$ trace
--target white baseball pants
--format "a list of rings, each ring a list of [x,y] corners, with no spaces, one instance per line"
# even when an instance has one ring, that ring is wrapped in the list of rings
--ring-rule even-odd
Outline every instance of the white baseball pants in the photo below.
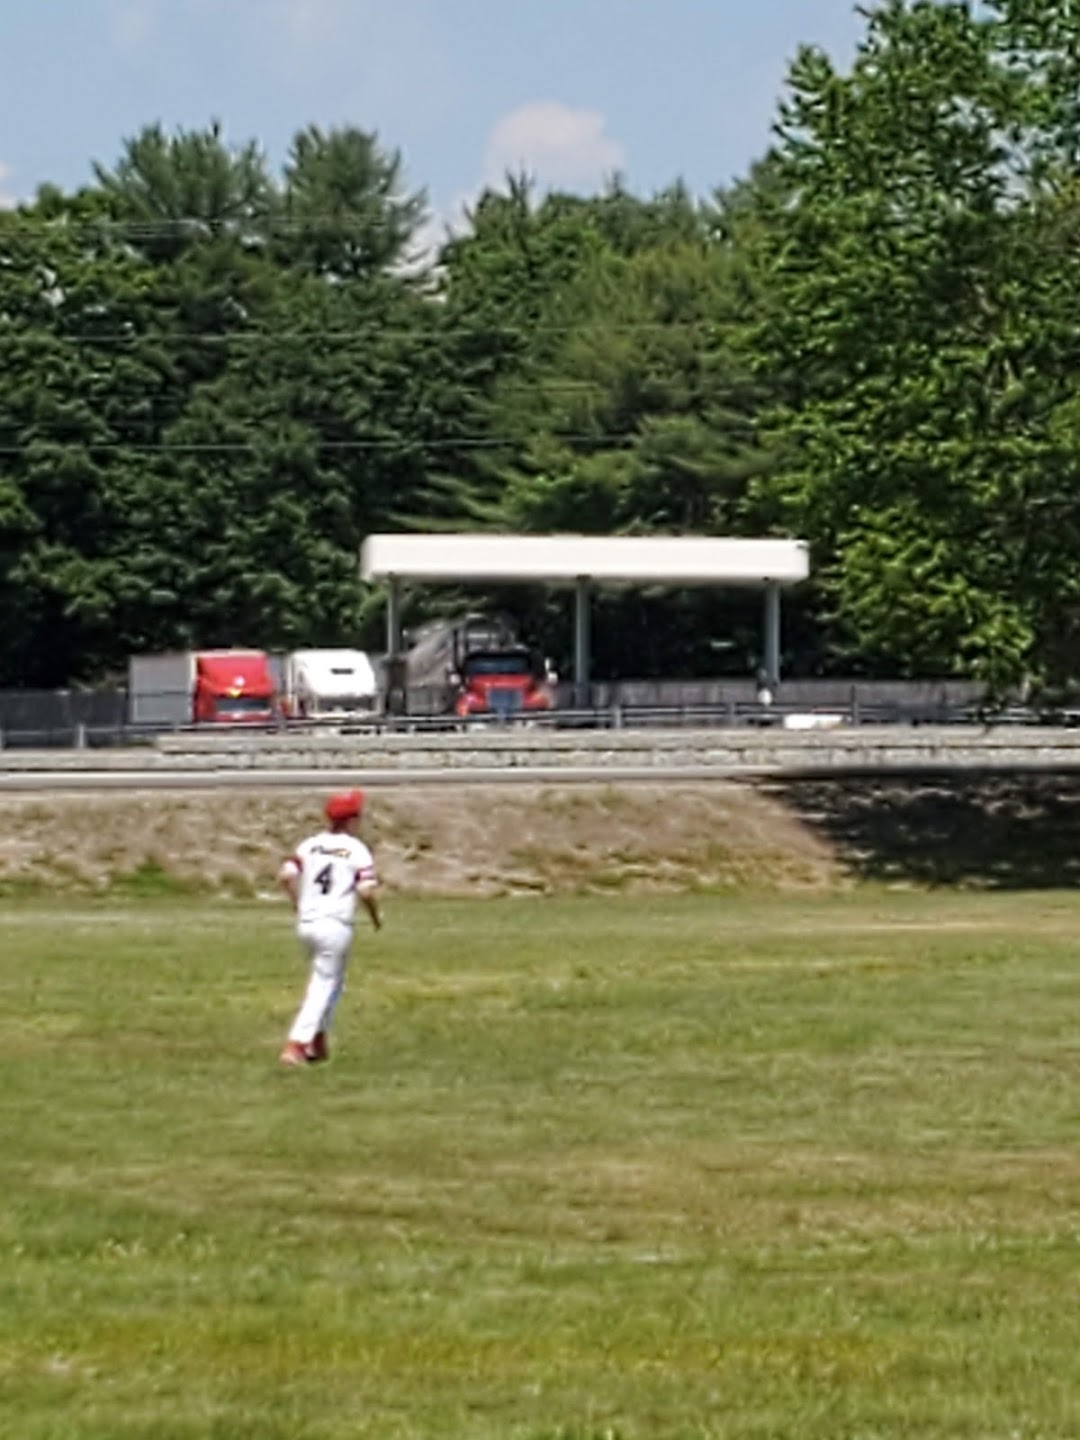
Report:
[[[307,989],[288,1036],[290,1041],[305,1045],[310,1044],[316,1035],[329,1031],[343,989],[353,934],[351,926],[336,920],[327,919],[302,924],[297,927],[297,934],[310,959],[310,972]]]

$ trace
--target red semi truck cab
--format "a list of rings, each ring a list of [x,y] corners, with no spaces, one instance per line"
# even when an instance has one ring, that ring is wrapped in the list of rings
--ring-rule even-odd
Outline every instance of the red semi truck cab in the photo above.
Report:
[[[274,721],[276,688],[265,652],[222,651],[196,653],[193,699],[193,718],[196,723],[248,723],[267,724]]]
[[[503,717],[513,714],[546,712],[552,708],[553,698],[548,678],[539,674],[530,651],[525,646],[509,646],[504,648],[471,650],[461,660],[458,673],[458,691],[454,703],[454,712],[461,718],[478,715],[493,715]]]

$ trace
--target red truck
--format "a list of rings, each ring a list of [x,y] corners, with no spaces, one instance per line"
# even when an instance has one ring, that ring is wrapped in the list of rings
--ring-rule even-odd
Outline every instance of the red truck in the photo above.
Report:
[[[222,649],[133,657],[129,660],[128,685],[129,721],[134,725],[170,728],[204,724],[273,724],[277,715],[277,687],[267,653],[258,650]]]
[[[553,705],[552,677],[539,671],[528,648],[521,645],[510,645],[495,649],[474,649],[463,654],[452,677],[456,692],[453,704],[454,713],[461,718],[488,715],[504,718],[517,714],[539,714],[551,710]]]
[[[523,713],[536,715],[553,709],[555,676],[548,666],[539,666],[532,651],[520,641],[510,617],[467,614],[456,618],[432,620],[412,634],[406,658],[406,687],[422,713],[447,714],[462,718],[487,716],[500,719]]]

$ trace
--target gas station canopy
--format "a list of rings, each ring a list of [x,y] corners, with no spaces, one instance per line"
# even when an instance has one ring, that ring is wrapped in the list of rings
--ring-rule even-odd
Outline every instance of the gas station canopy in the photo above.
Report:
[[[575,642],[575,681],[579,687],[587,687],[589,676],[589,590],[601,585],[755,587],[765,590],[764,671],[771,685],[779,680],[780,632],[779,589],[805,580],[810,573],[807,542],[795,539],[652,536],[510,535],[491,533],[379,533],[368,536],[362,544],[360,570],[364,581],[388,583],[387,648],[391,656],[400,653],[400,589],[407,581],[466,584],[472,582],[571,585],[576,589]]]
[[[478,581],[512,583],[574,584],[581,579],[610,584],[686,586],[789,585],[806,579],[810,571],[807,543],[798,540],[660,536],[598,537],[578,535],[505,535],[486,533],[426,534],[382,533],[368,536],[361,549],[361,575],[366,580]]]

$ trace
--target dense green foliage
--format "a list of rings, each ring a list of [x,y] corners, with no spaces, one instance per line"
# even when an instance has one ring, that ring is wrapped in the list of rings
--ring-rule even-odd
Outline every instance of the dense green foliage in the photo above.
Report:
[[[416,259],[425,199],[405,185],[400,157],[364,131],[299,131],[279,177],[255,143],[232,146],[217,127],[171,135],[149,126],[76,195],[48,188],[0,222],[0,683],[53,684],[103,677],[134,651],[195,643],[378,643],[378,601],[357,579],[357,545],[373,528],[490,526],[514,532],[800,534],[812,544],[814,578],[788,609],[787,670],[977,677],[997,686],[1064,684],[1080,677],[1080,104],[1080,22],[1068,0],[881,0],[848,71],[808,48],[793,63],[771,150],[739,185],[699,202],[680,185],[640,198],[616,181],[594,197],[537,193],[523,176],[485,193],[435,261]],[[596,658],[609,673],[709,673],[724,652],[741,671],[756,660],[758,603],[722,594],[605,597]],[[567,644],[556,598],[511,596],[534,630]]]

